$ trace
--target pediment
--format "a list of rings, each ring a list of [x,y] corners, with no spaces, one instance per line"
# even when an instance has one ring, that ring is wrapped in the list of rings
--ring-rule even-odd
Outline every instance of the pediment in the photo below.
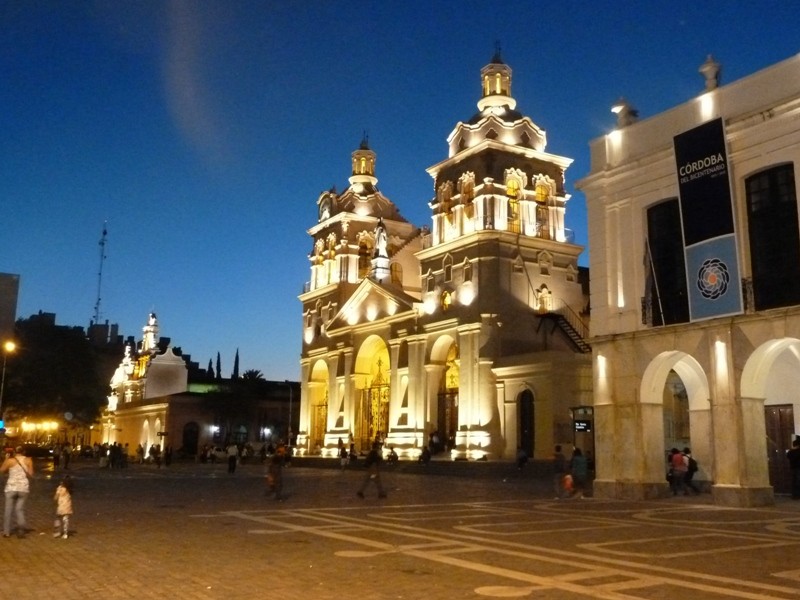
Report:
[[[363,280],[325,329],[330,335],[337,330],[348,329],[360,324],[367,324],[414,310],[415,306],[419,300],[411,296],[395,285],[382,283],[367,278]]]

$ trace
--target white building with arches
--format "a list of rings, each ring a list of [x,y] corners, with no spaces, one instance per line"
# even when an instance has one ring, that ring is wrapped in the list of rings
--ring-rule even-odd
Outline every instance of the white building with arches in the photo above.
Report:
[[[595,494],[602,497],[645,498],[666,494],[665,457],[668,449],[690,447],[701,468],[698,478],[709,482],[716,503],[746,507],[771,503],[776,492],[788,491],[788,465],[784,454],[800,429],[800,241],[796,183],[800,159],[800,54],[731,84],[718,86],[719,65],[710,57],[700,70],[707,82],[701,94],[663,113],[639,121],[628,103],[617,104],[618,127],[591,143],[591,173],[577,184],[586,194],[589,220],[594,396],[597,460]],[[696,202],[691,185],[714,178],[725,199],[709,193]],[[684,151],[703,151],[707,144],[716,149],[696,159],[684,159]],[[707,251],[715,253],[694,267],[695,253]]]
[[[497,54],[482,71],[478,112],[467,121],[459,122],[447,138],[448,157],[427,170],[433,179],[435,197],[424,200],[431,210],[431,228],[412,226],[377,188],[376,155],[365,139],[352,155],[349,185],[344,192],[326,191],[317,199],[318,222],[307,231],[312,239],[309,282],[300,298],[303,308],[299,450],[333,456],[342,442],[364,452],[377,437],[403,457],[414,458],[432,442],[454,459],[511,459],[521,446],[533,458],[549,459],[556,443],[574,444],[573,416],[591,413],[591,356],[586,342],[588,297],[586,271],[577,266],[582,248],[573,243],[563,221],[569,196],[565,188],[565,173],[572,160],[546,152],[546,132],[517,110],[511,91],[511,70]],[[591,432],[582,433],[578,443],[591,451]]]

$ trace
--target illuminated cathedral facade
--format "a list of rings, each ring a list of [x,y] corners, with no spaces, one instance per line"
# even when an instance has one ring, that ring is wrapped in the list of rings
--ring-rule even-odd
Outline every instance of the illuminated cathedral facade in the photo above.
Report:
[[[583,248],[573,243],[564,221],[569,195],[565,188],[565,173],[572,160],[546,152],[546,133],[518,110],[511,92],[512,72],[497,53],[481,71],[481,93],[475,116],[456,125],[447,139],[447,158],[427,169],[434,182],[434,198],[427,198],[432,224],[421,228],[405,220],[394,203],[379,191],[375,154],[365,139],[353,153],[348,187],[341,193],[326,191],[317,198],[318,220],[308,231],[311,238],[310,277],[302,295],[301,406],[297,446],[300,453],[335,455],[341,442],[365,452],[376,438],[405,458],[414,458],[435,439],[451,459],[511,459],[520,447],[534,458],[550,458],[554,444],[577,445],[591,451],[592,366],[588,335],[588,275],[577,263]],[[575,421],[585,423],[577,434]]]

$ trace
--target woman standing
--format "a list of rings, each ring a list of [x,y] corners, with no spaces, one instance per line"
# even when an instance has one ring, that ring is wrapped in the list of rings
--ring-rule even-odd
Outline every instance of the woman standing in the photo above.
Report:
[[[17,537],[21,538],[25,537],[26,525],[24,507],[30,489],[29,480],[33,477],[34,471],[32,459],[24,455],[23,447],[17,447],[16,452],[8,455],[0,467],[0,473],[8,473],[8,478],[5,488],[5,507],[3,529],[3,537],[8,538],[11,534],[11,526],[12,512],[16,518],[16,531]]]

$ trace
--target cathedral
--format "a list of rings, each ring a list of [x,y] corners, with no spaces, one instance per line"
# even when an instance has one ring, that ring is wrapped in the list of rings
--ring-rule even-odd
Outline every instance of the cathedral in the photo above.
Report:
[[[532,458],[549,459],[556,443],[593,451],[591,348],[588,343],[588,272],[577,264],[583,248],[575,244],[564,220],[568,201],[564,174],[573,160],[546,152],[546,132],[518,110],[512,92],[512,70],[497,53],[480,72],[480,94],[475,115],[457,124],[447,138],[447,157],[427,169],[433,179],[434,197],[426,199],[432,215],[429,227],[408,223],[393,202],[379,190],[375,154],[365,138],[352,154],[349,186],[341,193],[326,191],[317,198],[317,221],[311,228],[310,276],[302,294],[301,408],[297,444],[299,453],[334,456],[342,442],[363,453],[377,439],[406,459],[416,458],[428,446],[455,460],[512,459],[521,448]]]

